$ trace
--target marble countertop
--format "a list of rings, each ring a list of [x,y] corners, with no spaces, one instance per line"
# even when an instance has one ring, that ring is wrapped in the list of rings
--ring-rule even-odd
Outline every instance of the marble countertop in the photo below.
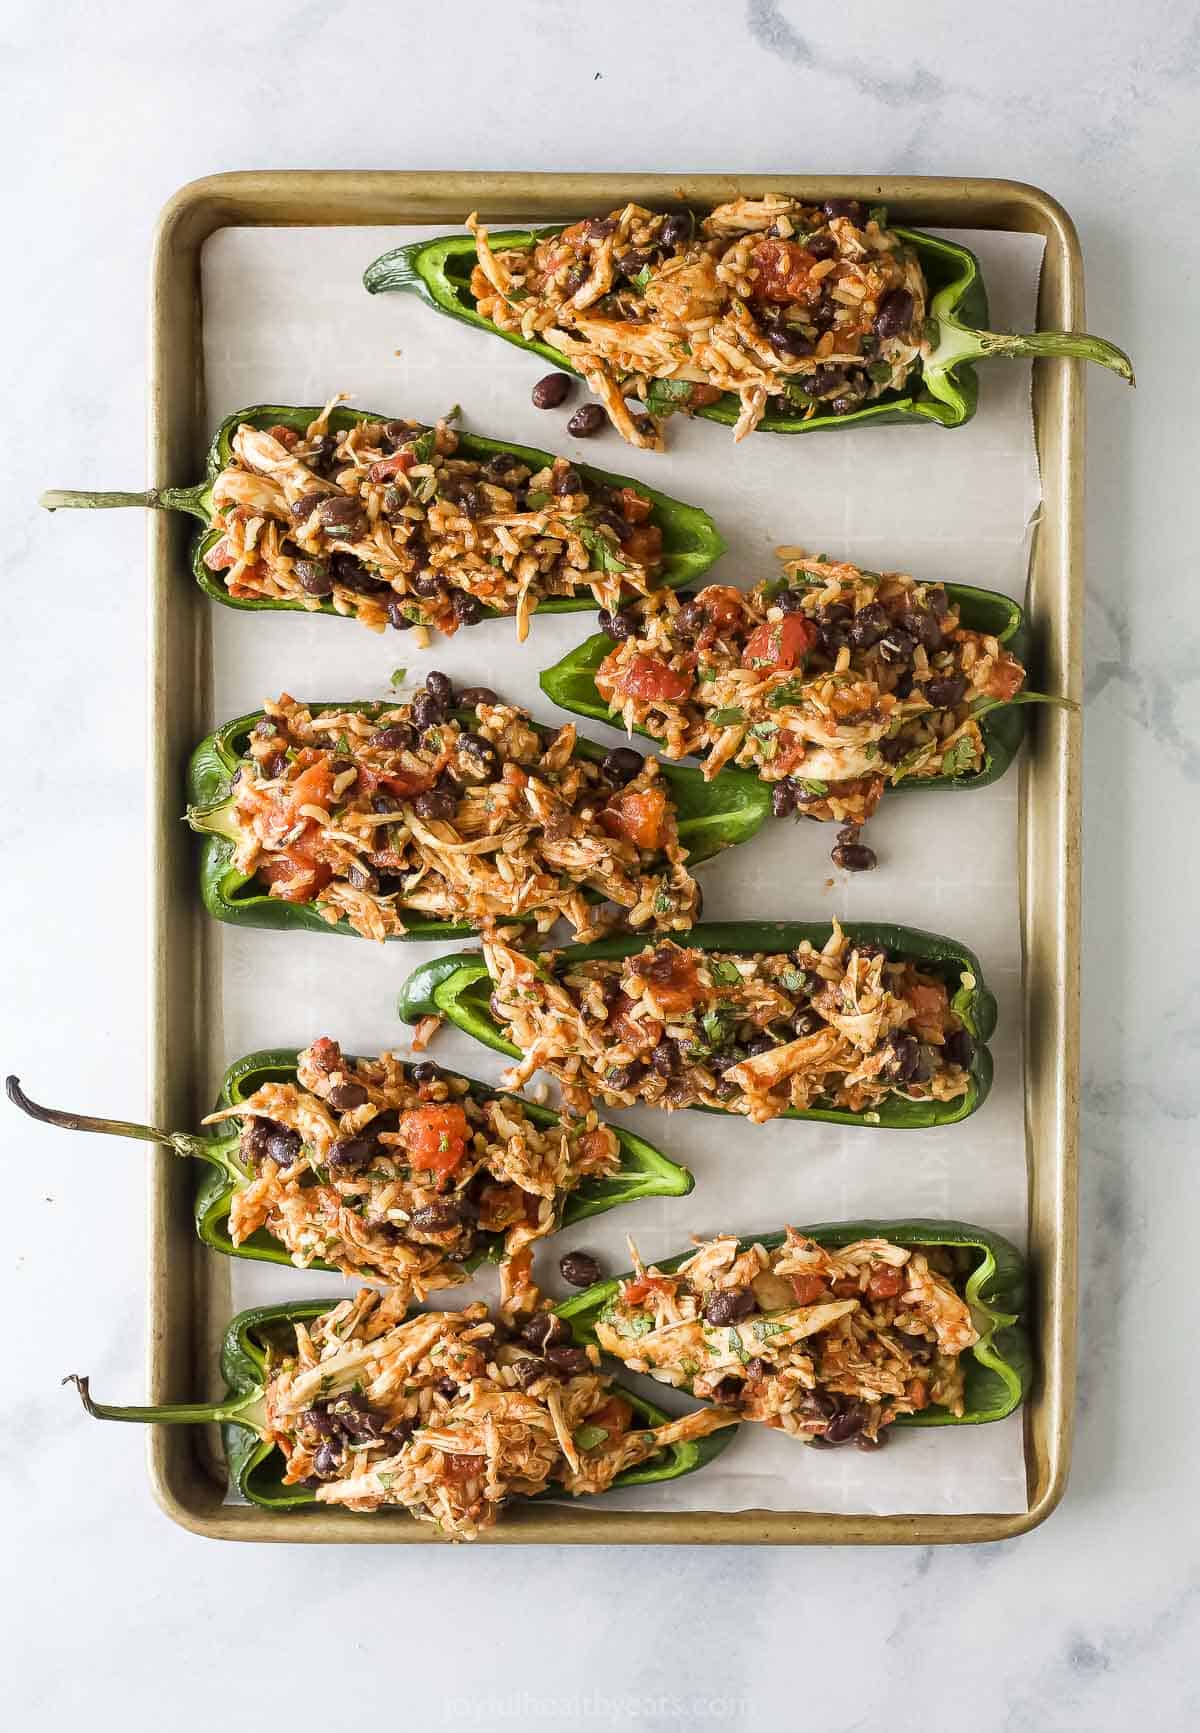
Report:
[[[84,1713],[90,1726],[261,1727],[285,1645],[321,1643],[321,1692],[357,1719],[398,1711],[416,1726],[761,1727],[778,1718],[848,1729],[966,1720],[977,1730],[1106,1730],[1149,1715],[1166,1731],[1200,1722],[1195,1666],[1200,1606],[1194,1515],[1194,1428],[1172,1336],[1194,1308],[1188,1256],[1177,1245],[1197,1204],[1194,948],[1183,892],[1197,830],[1197,642],[1176,501],[1195,487],[1193,377],[1182,348],[1200,256],[1193,225],[1196,26],[1186,7],[1015,4],[981,19],[943,1],[908,11],[873,4],[816,20],[797,1],[650,7],[615,0],[595,14],[521,0],[496,13],[461,4],[433,20],[394,6],[245,8],[226,38],[210,15],[172,0],[119,8],[12,6],[6,15],[3,84],[10,398],[23,421],[0,455],[6,520],[8,797],[3,818],[4,936],[3,1059],[37,1094],[120,1112],[143,1100],[143,527],[139,514],[106,517],[86,545],[33,506],[44,485],[133,485],[143,472],[145,289],[153,220],[174,188],[201,174],[248,167],[544,167],[950,173],[1028,179],[1058,196],[1079,225],[1087,261],[1089,323],[1135,355],[1139,392],[1095,370],[1089,381],[1082,1355],[1074,1473],[1064,1504],[1040,1531],[1001,1546],[939,1550],[518,1550],[232,1547],[190,1538],[153,1507],[137,1436],[119,1427],[84,1430],[56,1380],[78,1366],[117,1400],[141,1395],[144,1207],[140,1162],[99,1141],[80,1148],[0,1114],[17,1229],[4,1265],[10,1340],[0,1479],[6,1502],[3,1640],[14,1723],[57,1729]],[[1165,255],[1138,249],[1170,233]]]

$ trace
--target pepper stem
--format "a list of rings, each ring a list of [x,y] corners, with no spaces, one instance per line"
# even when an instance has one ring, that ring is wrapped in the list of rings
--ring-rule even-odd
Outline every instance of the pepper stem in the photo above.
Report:
[[[90,1395],[90,1382],[88,1376],[71,1373],[62,1379],[62,1385],[73,1384],[87,1413],[95,1418],[140,1423],[165,1424],[199,1424],[224,1421],[241,1425],[261,1436],[265,1436],[264,1388],[259,1384],[246,1392],[222,1402],[207,1404],[171,1404],[159,1406],[116,1406],[96,1402]]]
[[[1023,690],[1010,698],[981,698],[974,703],[971,709],[971,718],[976,719],[995,710],[1023,704],[1045,704],[1076,713],[1080,712],[1082,707],[1077,701],[1066,696],[1047,694],[1034,691]]]
[[[33,1101],[24,1091],[16,1075],[8,1075],[5,1086],[9,1100],[31,1118],[72,1131],[86,1131],[131,1138],[168,1147],[180,1155],[202,1159],[228,1172],[228,1164],[217,1151],[218,1140],[194,1135],[166,1131],[147,1125],[82,1115],[45,1107]]]
[[[232,799],[228,797],[208,805],[189,805],[186,815],[187,822],[192,830],[201,833],[221,836],[233,842],[241,841],[241,832]]]
[[[948,370],[962,362],[994,356],[1021,357],[1067,357],[1095,361],[1116,373],[1132,386],[1136,385],[1133,364],[1125,353],[1107,340],[1078,332],[1044,331],[1022,334],[1005,334],[969,328],[943,314],[938,319],[938,342],[925,365]]]
[[[195,489],[164,488],[147,490],[142,492],[107,491],[48,490],[39,497],[39,505],[51,512],[61,509],[102,509],[134,507],[168,510],[194,510],[199,490]]]

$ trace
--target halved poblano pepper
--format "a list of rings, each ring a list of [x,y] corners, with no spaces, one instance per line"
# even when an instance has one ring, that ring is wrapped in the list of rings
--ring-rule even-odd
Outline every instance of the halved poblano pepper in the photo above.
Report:
[[[954,1123],[968,1117],[980,1107],[990,1091],[994,1065],[986,1043],[995,1029],[997,1006],[974,953],[954,939],[892,924],[848,921],[841,924],[851,947],[861,944],[883,947],[890,959],[911,961],[945,983],[951,1011],[960,1019],[973,1044],[966,1095],[947,1101],[888,1096],[870,1115],[830,1106],[787,1110],[783,1117],[850,1125],[869,1124],[892,1128],[923,1128]],[[481,952],[463,951],[431,960],[415,969],[401,988],[398,1007],[401,1019],[414,1024],[427,1016],[443,1017],[489,1048],[518,1059],[522,1054],[503,1032],[491,1011],[492,982]],[[703,923],[677,939],[681,946],[709,953],[774,954],[791,951],[806,940],[818,949],[832,936],[830,923],[760,922]],[[554,951],[554,966],[628,957],[645,950],[648,940],[637,934]],[[702,1106],[698,1111],[722,1111]]]

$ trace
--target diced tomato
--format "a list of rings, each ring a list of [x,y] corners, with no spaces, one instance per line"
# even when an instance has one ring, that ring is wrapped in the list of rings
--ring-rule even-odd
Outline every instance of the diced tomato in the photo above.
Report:
[[[481,1456],[464,1453],[454,1453],[442,1452],[443,1471],[447,1479],[460,1483],[484,1472],[485,1459]]]
[[[915,1378],[907,1385],[907,1393],[908,1399],[916,1412],[924,1409],[928,1403],[928,1388],[924,1380],[919,1378]]]
[[[719,632],[738,625],[744,619],[744,603],[741,593],[729,586],[711,585],[700,591],[696,599],[710,625]]]
[[[672,1292],[672,1283],[670,1279],[658,1276],[644,1275],[627,1285],[622,1295],[622,1299],[634,1305],[638,1305],[654,1292]]]
[[[256,878],[269,886],[282,886],[278,893],[282,900],[297,902],[311,901],[332,879],[332,869],[327,863],[315,859],[305,845],[306,839],[302,837],[285,851],[266,855],[254,870]]]
[[[988,696],[1006,701],[1011,700],[1022,687],[1025,677],[1025,670],[1019,662],[1002,652],[995,661],[989,673],[984,689]]]
[[[945,984],[937,980],[919,979],[907,991],[905,996],[914,1013],[909,1025],[912,1032],[925,1039],[942,1037],[948,1008],[948,991]]]
[[[752,633],[745,646],[742,658],[743,667],[764,671],[790,670],[802,665],[819,637],[817,625],[801,615],[788,613],[778,622],[765,622]]]
[[[326,810],[332,798],[332,773],[329,760],[323,757],[316,762],[302,769],[300,774],[287,784],[281,792],[281,798],[292,811],[297,814],[303,805],[314,805]]]
[[[300,434],[295,430],[283,424],[276,424],[268,429],[268,434],[289,450],[293,450],[300,442]]]
[[[797,243],[784,240],[766,239],[755,248],[752,256],[753,300],[783,305],[801,300],[809,289],[809,274],[817,261],[811,253]]]
[[[579,1137],[577,1146],[580,1162],[589,1165],[602,1163],[607,1159],[612,1149],[612,1134],[605,1129],[598,1127],[584,1133]]]
[[[412,450],[402,450],[394,455],[379,461],[370,466],[368,473],[370,481],[378,483],[392,480],[397,473],[406,473],[416,464],[416,458]]]
[[[660,563],[662,551],[662,531],[657,525],[648,522],[635,524],[632,530],[621,543],[619,551],[622,561],[635,563],[648,570],[653,570]]]
[[[701,382],[693,382],[687,401],[687,408],[699,408],[707,406],[719,400],[723,394],[720,388]]]
[[[618,1041],[638,1051],[650,1051],[659,1044],[663,1035],[663,1024],[650,1017],[634,1018],[628,1014],[636,1001],[621,991],[614,1002],[609,1020],[609,1027]]]
[[[632,662],[618,670],[608,669],[608,679],[611,690],[624,697],[633,697],[646,702],[664,701],[675,702],[682,700],[690,691],[693,683],[691,673],[673,669],[655,655],[636,655]],[[607,665],[619,652],[614,652],[597,673],[604,674]]]
[[[222,538],[204,556],[204,563],[207,568],[214,571],[227,569],[237,564],[237,556],[232,552],[226,539]]]
[[[689,954],[672,947],[663,947],[635,966],[637,973],[650,989],[656,1003],[667,1016],[676,1015],[689,1010],[701,994],[696,966]]]
[[[614,498],[618,510],[628,523],[642,524],[650,518],[654,504],[631,487],[623,487],[615,493]]]
[[[867,1292],[874,1299],[895,1298],[905,1287],[905,1278],[902,1270],[889,1265],[871,1271],[868,1281]]]
[[[793,1276],[789,1278],[797,1304],[803,1306],[812,1306],[825,1294],[825,1280],[820,1275],[812,1274],[811,1275]]]
[[[626,1399],[612,1394],[601,1406],[588,1413],[585,1424],[604,1428],[610,1435],[610,1439],[629,1430],[633,1415],[632,1406]]]
[[[455,1104],[431,1104],[405,1112],[400,1121],[399,1131],[412,1166],[421,1171],[432,1171],[444,1175],[454,1172],[464,1157],[470,1136],[470,1127],[463,1108]]]
[[[832,1285],[832,1293],[839,1298],[845,1298],[858,1297],[860,1292],[858,1279],[851,1277],[837,1279]]]
[[[372,766],[360,765],[356,787],[361,794],[368,796],[380,790],[400,799],[426,790],[432,786],[435,779],[434,773],[403,769],[383,774]]]
[[[641,849],[653,850],[661,845],[667,801],[664,792],[656,786],[640,791],[629,791],[612,797],[599,815],[600,824],[608,835],[630,841]]]

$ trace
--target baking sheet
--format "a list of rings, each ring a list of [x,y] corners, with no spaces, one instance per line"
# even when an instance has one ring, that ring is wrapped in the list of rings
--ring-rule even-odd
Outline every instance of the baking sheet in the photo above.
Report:
[[[546,364],[439,316],[410,296],[366,297],[360,271],[378,252],[431,230],[224,228],[206,243],[203,257],[206,390],[210,424],[249,402],[314,403],[345,389],[359,406],[428,419],[461,402],[469,429],[533,443],[633,475],[712,510],[731,549],[712,577],[746,584],[774,570],[773,548],[783,541],[928,578],[958,579],[1022,596],[1038,490],[1026,364],[996,364],[983,375],[984,412],[964,429],[864,428],[734,450],[724,429],[674,419],[666,456],[634,452],[610,432],[585,443],[566,438],[566,414],[534,411],[528,393]],[[585,1244],[614,1272],[627,1266],[626,1233],[648,1259],[684,1248],[691,1234],[757,1230],[860,1215],[949,1215],[986,1224],[1025,1242],[1026,1180],[1020,1029],[1016,777],[966,797],[908,794],[885,799],[869,833],[881,866],[857,878],[835,873],[828,858],[833,826],[779,825],[702,869],[706,918],[883,918],[950,932],[975,947],[1000,1002],[995,1088],[981,1112],[964,1125],[908,1134],[783,1123],[754,1128],[697,1114],[630,1113],[619,1117],[694,1169],[698,1186],[688,1199],[652,1200],[581,1225],[542,1248],[538,1272],[554,1292],[561,1252]],[[990,1427],[898,1432],[886,1453],[817,1453],[751,1426],[703,1476],[607,1496],[606,1508],[691,1510],[802,1509],[849,1513],[1024,1511],[1027,1501],[1020,1417]],[[593,615],[535,618],[529,642],[519,649],[510,622],[495,622],[418,654],[410,638],[317,617],[243,615],[214,608],[214,723],[286,690],[306,699],[387,696],[398,664],[414,683],[435,666],[465,684],[485,683],[548,717],[536,674],[592,629]],[[395,991],[409,969],[444,947],[410,944],[381,947],[333,936],[219,930],[221,1019],[214,1050],[226,1061],[255,1047],[300,1044],[330,1033],[350,1051],[407,1050],[407,1029],[394,1018]],[[958,231],[981,258],[996,329],[1032,327],[1043,240],[1035,235]],[[345,1289],[338,1278],[231,1261],[232,1306]],[[494,1081],[503,1061],[453,1031],[433,1047],[439,1062]],[[488,1273],[446,1303],[495,1291]],[[594,738],[620,738],[594,724]]]

